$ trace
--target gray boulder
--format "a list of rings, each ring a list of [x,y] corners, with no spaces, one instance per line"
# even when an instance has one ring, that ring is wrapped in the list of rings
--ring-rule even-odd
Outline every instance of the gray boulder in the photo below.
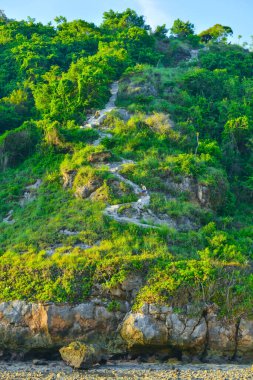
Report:
[[[167,344],[168,338],[168,334],[166,326],[161,322],[156,320],[150,316],[144,315],[140,313],[134,314],[128,314],[125,319],[122,326],[121,331],[121,335],[122,337],[129,347],[138,346],[162,346]]]

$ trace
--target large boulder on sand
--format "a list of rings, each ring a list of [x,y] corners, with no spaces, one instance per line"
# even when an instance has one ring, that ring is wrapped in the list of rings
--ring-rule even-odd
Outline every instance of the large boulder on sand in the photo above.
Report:
[[[101,361],[101,355],[99,354],[94,346],[78,342],[73,342],[67,346],[60,349],[60,353],[63,360],[66,364],[76,369],[89,369],[95,364]]]

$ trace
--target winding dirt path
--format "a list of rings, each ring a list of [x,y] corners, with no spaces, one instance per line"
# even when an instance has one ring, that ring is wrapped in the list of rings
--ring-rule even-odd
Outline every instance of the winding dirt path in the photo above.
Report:
[[[150,196],[148,191],[144,193],[139,185],[126,178],[120,174],[120,170],[124,165],[136,162],[129,160],[121,159],[121,162],[117,162],[100,165],[103,166],[107,166],[109,170],[119,181],[123,182],[132,188],[135,194],[139,196],[139,199],[135,202],[113,205],[108,205],[103,212],[106,215],[119,222],[132,223],[144,228],[159,228],[158,225],[168,224],[168,221],[159,219],[148,207],[150,204]],[[99,127],[106,117],[106,114],[117,108],[115,105],[119,88],[118,82],[114,82],[111,87],[111,96],[108,103],[106,104],[105,108],[89,118],[84,126],[80,128],[93,128],[99,133],[99,138],[92,143],[93,146],[98,146],[105,137],[112,138],[111,134],[100,130]],[[131,216],[124,216],[119,212],[123,209],[131,209]]]

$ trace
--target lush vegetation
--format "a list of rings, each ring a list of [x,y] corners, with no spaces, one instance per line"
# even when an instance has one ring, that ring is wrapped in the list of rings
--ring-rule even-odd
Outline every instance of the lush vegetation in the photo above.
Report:
[[[173,304],[179,307],[187,302],[206,303],[214,302],[221,306],[221,312],[232,315],[242,315],[250,312],[253,299],[252,249],[253,245],[252,212],[253,178],[252,134],[253,126],[253,53],[241,46],[226,43],[232,32],[231,28],[217,24],[196,36],[193,25],[176,19],[169,35],[165,25],[159,26],[153,32],[142,17],[129,9],[122,13],[105,12],[103,23],[99,26],[80,20],[69,22],[63,17],[55,18],[56,26],[37,23],[31,17],[26,21],[9,20],[3,13],[0,19],[0,168],[0,300],[22,299],[35,301],[80,302],[89,297],[93,284],[99,283],[106,289],[114,288],[134,272],[146,279],[135,301],[136,309],[144,302]],[[121,157],[132,161],[123,166],[120,174],[140,185],[144,184],[151,194],[151,211],[173,222],[158,228],[142,228],[133,224],[122,224],[102,214],[107,204],[126,204],[137,199],[130,186],[116,179],[106,165],[93,165],[94,156],[105,153],[109,162],[118,162]],[[115,80],[119,80],[120,88],[117,106],[129,111],[128,121],[117,110],[108,114],[103,127],[108,129],[112,137],[106,137],[97,145],[91,145],[99,136],[93,129],[80,129],[88,115],[103,107],[109,97],[109,86]],[[92,184],[97,184],[97,189],[86,200],[78,196],[78,188]],[[39,179],[43,180],[41,186],[31,191],[33,196],[29,202],[21,202],[28,187]],[[191,50],[199,50],[198,58],[191,58]],[[11,210],[11,224],[3,221]],[[118,304],[112,297],[110,305]]]

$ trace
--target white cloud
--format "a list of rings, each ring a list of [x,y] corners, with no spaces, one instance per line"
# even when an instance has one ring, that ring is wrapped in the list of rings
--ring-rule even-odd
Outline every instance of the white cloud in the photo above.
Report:
[[[161,25],[165,23],[168,27],[171,23],[171,17],[163,10],[162,9],[161,5],[158,0],[136,0],[139,5],[143,14],[146,18],[147,23],[151,25],[152,28],[156,27],[157,25]]]

